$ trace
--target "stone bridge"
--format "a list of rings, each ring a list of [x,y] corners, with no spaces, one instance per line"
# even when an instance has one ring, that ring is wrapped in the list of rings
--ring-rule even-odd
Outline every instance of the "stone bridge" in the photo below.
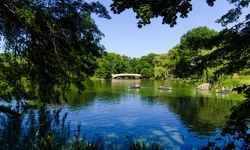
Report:
[[[111,75],[113,79],[118,77],[127,76],[133,76],[141,78],[144,76],[141,74],[129,74],[123,73],[121,74],[111,74]]]

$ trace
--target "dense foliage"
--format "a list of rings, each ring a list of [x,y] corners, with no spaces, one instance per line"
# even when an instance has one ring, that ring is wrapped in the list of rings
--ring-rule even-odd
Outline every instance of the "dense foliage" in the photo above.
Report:
[[[242,102],[239,106],[231,108],[231,113],[227,118],[226,126],[223,129],[221,135],[225,136],[229,135],[233,136],[231,141],[228,143],[228,147],[229,149],[234,148],[235,141],[240,141],[242,144],[242,149],[250,149],[250,135],[249,131],[250,115],[249,117],[250,111],[250,90],[249,86],[244,85],[244,86],[236,88],[235,90],[236,90],[240,93],[244,92],[244,93],[246,96],[246,100]]]
[[[191,0],[172,0],[164,1],[160,0],[148,1],[138,0],[140,1],[117,0],[113,0],[113,2],[111,5],[111,9],[115,14],[119,14],[128,9],[132,8],[133,10],[136,14],[136,18],[139,19],[138,23],[138,27],[141,28],[144,24],[144,26],[151,23],[150,19],[155,18],[162,17],[162,24],[167,24],[171,26],[172,27],[177,24],[177,20],[178,16],[182,18],[186,18],[188,17],[188,13],[193,9],[192,7]],[[213,6],[215,0],[207,0],[208,5]]]
[[[96,71],[95,70],[95,74],[97,77],[106,79],[111,77],[111,74],[121,73],[125,71],[125,64],[121,56],[117,54],[113,53],[107,53],[97,60],[98,64],[98,67]]]
[[[105,7],[98,2],[89,4],[81,0],[41,1],[31,1],[29,0],[15,1],[4,0],[0,2],[0,35],[3,36],[5,44],[5,57],[1,59],[0,69],[1,75],[1,85],[2,93],[6,94],[1,97],[7,100],[13,98],[18,99],[22,98],[29,99],[39,99],[45,102],[49,102],[58,101],[60,95],[64,96],[64,92],[70,89],[71,83],[80,90],[84,89],[83,81],[85,81],[89,75],[93,74],[96,66],[95,59],[101,56],[105,48],[99,43],[103,35],[99,30],[93,19],[90,17],[91,13],[96,13],[101,17],[110,18]]]
[[[157,55],[152,53],[147,55],[148,56],[143,56],[140,58],[134,58],[128,57],[124,55],[120,56],[119,54],[111,53],[107,53],[97,60],[98,64],[98,68],[95,71],[95,76],[99,78],[107,79],[111,78],[111,74],[127,73],[131,73],[133,74],[135,73],[142,74],[145,76],[143,77],[149,78],[154,77],[154,59]]]

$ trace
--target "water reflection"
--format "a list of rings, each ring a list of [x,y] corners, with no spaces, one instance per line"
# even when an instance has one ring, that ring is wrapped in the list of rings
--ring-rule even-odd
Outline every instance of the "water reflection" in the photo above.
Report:
[[[191,86],[186,85],[181,83],[170,83],[173,88],[171,92],[167,90],[162,91],[156,88],[159,87],[160,83],[155,82],[149,81],[142,81],[141,84],[143,88],[139,89],[132,89],[130,90],[125,87],[136,81],[124,80],[116,80],[111,82],[111,87],[105,87],[110,91],[105,93],[106,96],[115,91],[120,90],[120,96],[115,97],[121,101],[128,98],[121,96],[126,94],[137,93],[138,95],[138,99],[134,99],[137,101],[141,99],[141,102],[146,104],[146,106],[164,106],[172,112],[177,115],[177,119],[179,119],[188,130],[190,132],[196,133],[198,135],[207,136],[214,135],[219,132],[217,131],[223,124],[224,117],[229,114],[229,108],[230,108],[238,103],[238,101],[234,101],[222,99],[224,97],[217,99],[209,92],[205,93],[205,92],[201,93]],[[122,115],[129,114],[125,109]],[[112,96],[106,99],[112,102]],[[128,123],[134,120],[131,116],[129,122],[127,118]],[[103,99],[103,97],[98,97],[99,99]],[[144,109],[141,113],[145,113]],[[123,91],[122,89],[127,89]],[[99,88],[102,89],[102,87]]]
[[[134,88],[136,89],[130,88],[127,90],[130,92],[134,92],[138,93],[139,92],[139,88]]]
[[[196,90],[197,92],[198,93],[204,97],[212,97],[212,95],[213,95],[211,91],[207,90],[197,90],[199,89]]]
[[[162,93],[171,93],[173,91],[171,90],[167,90],[159,89],[159,92]]]
[[[38,146],[42,149],[47,147],[46,144],[49,145],[50,141],[51,142],[57,141],[54,146],[60,149],[64,145],[65,141],[69,138],[69,125],[65,121],[68,113],[61,114],[61,110],[54,110],[52,111],[42,107],[38,109],[34,109],[33,107],[26,104],[22,104],[19,108],[13,108],[8,112],[1,109],[1,113],[0,118],[1,118],[0,125],[0,149],[31,149],[36,148],[33,146]],[[3,109],[4,106],[7,111],[10,107],[1,105]],[[13,116],[13,114],[18,114],[18,116]],[[9,113],[14,112],[16,113]]]
[[[81,131],[90,137],[97,133],[101,133],[108,136],[119,136],[123,137],[131,134],[152,136],[156,137],[171,149],[180,149],[204,144],[207,140],[208,136],[212,136],[216,135],[223,124],[224,117],[229,114],[229,110],[232,106],[237,105],[238,101],[225,99],[230,97],[221,97],[212,93],[207,93],[198,91],[192,86],[181,83],[167,82],[168,86],[172,87],[172,91],[166,90],[159,90],[158,88],[162,83],[157,81],[149,80],[113,80],[111,81],[107,80],[105,81],[98,81],[90,82],[87,90],[81,94],[74,92],[67,94],[68,102],[60,106],[52,106],[47,109],[42,108],[38,109],[27,109],[21,113],[18,111],[22,116],[14,120],[4,114],[1,114],[1,125],[0,129],[2,138],[7,134],[10,136],[5,139],[0,140],[1,144],[15,146],[14,143],[23,143],[31,139],[36,139],[29,142],[27,147],[31,145],[45,137],[51,136],[50,133],[55,133],[62,138],[69,139],[69,133],[73,134],[78,128],[79,122],[81,125]],[[136,82],[140,82],[141,89],[128,89],[128,85]],[[8,141],[12,137],[14,142]]]
[[[82,94],[75,92],[71,92],[73,93],[68,93],[67,96],[68,102],[66,103],[72,107],[86,106],[90,106],[95,102],[93,101],[94,99],[97,95],[97,93],[93,92],[85,92]]]

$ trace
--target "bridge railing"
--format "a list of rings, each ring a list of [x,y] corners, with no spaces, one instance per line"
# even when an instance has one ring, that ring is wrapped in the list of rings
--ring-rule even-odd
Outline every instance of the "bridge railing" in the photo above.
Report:
[[[129,74],[124,73],[120,74],[111,74],[112,78],[120,77],[125,76],[131,76],[142,77],[142,75],[140,74]]]

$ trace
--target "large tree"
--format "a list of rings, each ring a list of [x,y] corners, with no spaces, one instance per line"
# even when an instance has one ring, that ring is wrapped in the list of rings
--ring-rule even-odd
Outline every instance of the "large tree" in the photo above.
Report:
[[[132,73],[133,74],[139,72],[136,70],[136,66],[138,63],[139,58],[132,58],[125,55],[123,55],[121,56],[125,64],[124,73]]]
[[[154,63],[155,63],[154,70],[154,75],[156,79],[160,79],[161,78],[166,79],[169,73],[169,69],[167,68],[168,64],[167,63],[168,59],[167,58],[167,54],[162,54],[155,56]]]
[[[179,49],[180,45],[179,44],[175,46],[165,54],[162,54],[155,56],[154,61],[155,65],[154,66],[154,75],[156,79],[162,78],[165,79],[170,76],[172,75],[176,75],[179,76],[178,71],[176,71],[182,67],[181,65],[178,69],[178,65],[180,61]],[[187,66],[182,66],[185,67]]]
[[[104,51],[104,47],[99,43],[103,35],[91,17],[91,13],[96,13],[101,17],[110,18],[105,7],[98,2],[87,3],[82,0],[66,0],[48,1],[39,0],[37,1],[23,0],[18,1],[14,0],[0,0],[0,34],[4,39],[5,57],[1,59],[0,71],[5,73],[1,74],[1,81],[4,86],[11,85],[8,89],[2,87],[10,97],[31,99],[38,98],[47,102],[58,101],[58,97],[70,88],[71,84],[75,85],[78,89],[82,90],[85,88],[82,82],[87,79],[86,77],[93,74],[96,64],[95,59],[100,56]]]
[[[142,74],[146,77],[149,78],[154,76],[154,57],[158,54],[151,53],[145,56],[141,56],[143,57],[139,58],[136,66],[136,70],[138,70],[137,74],[138,73]]]
[[[191,75],[198,75],[202,73],[204,68],[201,68],[201,70],[195,69],[197,62],[200,57],[211,53],[213,49],[213,47],[209,48],[212,39],[218,35],[218,32],[212,30],[205,26],[200,26],[202,27],[195,28],[191,30],[190,30],[181,37],[179,49],[178,48],[180,58],[179,65],[177,65],[177,71],[179,76],[183,77],[187,77]]]
[[[111,78],[111,74],[113,74],[124,73],[125,69],[125,64],[124,60],[119,54],[111,53],[107,53],[102,56],[102,57],[97,59],[98,64],[98,68],[95,71],[95,76],[106,79]]]
[[[180,44],[175,45],[172,49],[171,48],[168,52],[167,55],[167,62],[169,70],[169,73],[173,75],[177,75],[178,77],[178,72],[179,72],[177,68],[178,65],[181,59],[179,52],[180,54]]]

